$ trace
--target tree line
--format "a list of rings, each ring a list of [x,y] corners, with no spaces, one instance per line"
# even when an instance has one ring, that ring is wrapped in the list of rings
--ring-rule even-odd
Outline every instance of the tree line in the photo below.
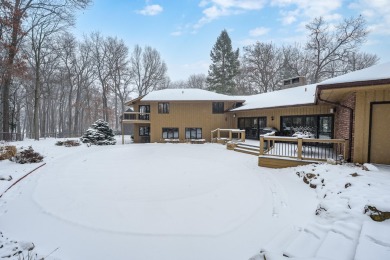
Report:
[[[212,63],[209,68],[205,83],[206,88],[220,93],[240,95],[262,93],[281,89],[284,79],[300,76],[305,77],[308,83],[317,83],[323,80],[344,74],[349,72],[366,68],[376,64],[379,60],[378,55],[361,52],[360,47],[366,40],[369,32],[363,17],[359,16],[346,19],[335,25],[328,24],[322,17],[316,18],[306,25],[307,35],[306,42],[291,45],[279,46],[273,43],[267,43],[259,42],[243,47],[241,57],[239,53],[239,49],[233,50],[230,38],[226,30],[222,31],[211,51],[210,55]]]
[[[189,76],[187,80],[172,82],[168,77],[166,64],[157,50],[149,46],[142,47],[137,44],[130,50],[123,40],[116,37],[104,36],[98,32],[93,32],[79,40],[68,31],[74,23],[74,13],[85,8],[90,4],[90,0],[0,0],[0,72],[1,100],[0,115],[1,129],[0,140],[10,140],[16,134],[36,139],[46,136],[81,136],[82,132],[98,119],[102,119],[110,123],[116,131],[120,129],[120,116],[125,109],[124,103],[132,96],[142,96],[156,89],[173,88],[202,88],[221,93],[241,95],[266,92],[280,89],[282,79],[297,76],[305,76],[311,83],[373,65],[380,59],[375,55],[359,52],[359,48],[366,38],[368,33],[363,17],[346,19],[338,25],[332,27],[321,18],[317,18],[307,25],[308,34],[306,43],[287,46],[259,42],[243,47],[241,56],[239,49],[233,50],[230,38],[226,30],[222,31],[210,53],[211,63],[208,74],[194,74]]]
[[[157,50],[149,46],[142,47],[136,44],[131,52],[122,39],[116,37],[104,36],[97,32],[84,36],[82,40],[78,40],[68,31],[74,23],[74,12],[85,8],[90,4],[90,0],[0,0],[0,74],[1,96],[0,121],[2,126],[0,140],[10,140],[17,134],[22,136],[26,135],[37,140],[41,137],[57,135],[64,136],[79,136],[93,122],[100,118],[114,125],[116,129],[120,129],[119,115],[125,110],[124,103],[129,99],[132,92],[139,96],[144,95],[155,89],[166,88],[169,83],[166,65]]]

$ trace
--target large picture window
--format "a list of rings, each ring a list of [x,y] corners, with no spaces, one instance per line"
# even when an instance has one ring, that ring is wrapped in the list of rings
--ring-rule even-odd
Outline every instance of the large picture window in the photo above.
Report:
[[[158,103],[158,113],[161,114],[169,114],[169,103]]]
[[[281,134],[285,136],[291,136],[297,133],[305,135],[312,138],[331,139],[333,135],[333,115],[310,115],[306,116],[281,116]]]
[[[212,112],[213,114],[217,114],[224,113],[224,102],[213,102],[212,105]]]
[[[179,129],[177,128],[162,128],[162,138],[165,139],[178,139],[179,137]]]
[[[202,128],[186,128],[185,131],[185,138],[188,139],[202,139]]]

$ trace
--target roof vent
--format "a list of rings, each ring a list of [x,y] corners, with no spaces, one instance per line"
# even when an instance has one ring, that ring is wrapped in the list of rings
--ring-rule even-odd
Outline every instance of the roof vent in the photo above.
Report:
[[[303,76],[300,76],[292,78],[283,80],[283,84],[281,88],[281,89],[285,89],[293,87],[302,86],[307,84],[306,82],[306,78]]]

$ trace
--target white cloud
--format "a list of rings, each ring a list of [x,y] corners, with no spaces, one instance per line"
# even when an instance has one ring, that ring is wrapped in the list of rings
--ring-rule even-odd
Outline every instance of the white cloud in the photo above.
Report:
[[[359,0],[348,6],[351,8],[361,12],[363,16],[367,19],[369,29],[372,33],[386,35],[390,35],[390,4],[388,0]]]
[[[270,29],[265,27],[258,27],[249,31],[250,36],[255,37],[257,37],[265,35],[270,31]]]
[[[174,36],[180,36],[184,33],[181,31],[174,31],[176,32],[172,32],[171,35]]]
[[[282,24],[289,25],[295,22],[300,21],[306,18],[311,20],[316,17],[323,16],[327,21],[340,19],[341,15],[335,12],[342,6],[342,0],[321,1],[307,0],[271,0],[271,5],[276,6],[282,8],[281,12],[280,10]]]
[[[149,5],[145,6],[145,8],[141,10],[135,11],[138,13],[143,15],[152,16],[156,15],[162,12],[163,11],[163,7],[159,5],[155,4],[156,5]]]
[[[259,10],[263,8],[265,4],[265,0],[203,0],[199,3],[199,7],[204,8],[202,12],[203,16],[199,20],[194,26],[195,29],[197,29],[212,21],[217,19],[220,17],[240,14],[246,12],[246,11]]]

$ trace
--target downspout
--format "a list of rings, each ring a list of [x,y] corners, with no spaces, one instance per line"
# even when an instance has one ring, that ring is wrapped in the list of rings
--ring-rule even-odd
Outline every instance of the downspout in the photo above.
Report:
[[[349,148],[348,155],[350,161],[352,158],[352,139],[353,123],[354,109],[350,107],[343,105],[342,104],[326,100],[321,98],[321,89],[318,89],[317,95],[317,99],[322,102],[334,105],[338,107],[344,108],[348,110],[349,110],[349,117],[350,115],[349,122]]]

